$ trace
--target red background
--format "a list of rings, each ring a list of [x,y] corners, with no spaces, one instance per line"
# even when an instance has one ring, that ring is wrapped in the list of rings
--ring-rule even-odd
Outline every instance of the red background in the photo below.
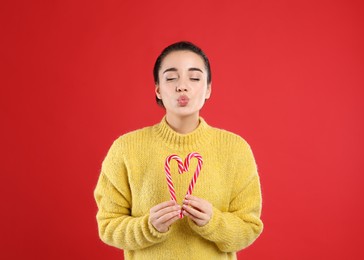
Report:
[[[166,45],[179,40],[189,40],[201,46],[210,57],[213,74],[213,94],[201,113],[209,124],[238,133],[250,143],[256,156],[262,183],[264,232],[254,245],[239,253],[239,259],[363,259],[362,238],[364,230],[363,179],[363,155],[364,21],[362,1],[281,1],[69,1],[3,1],[0,9],[1,111],[1,223],[1,259],[122,259],[122,251],[106,246],[99,240],[95,218],[96,210],[93,194],[102,161],[113,140],[123,133],[159,122],[164,111],[155,104],[152,68],[156,57]]]

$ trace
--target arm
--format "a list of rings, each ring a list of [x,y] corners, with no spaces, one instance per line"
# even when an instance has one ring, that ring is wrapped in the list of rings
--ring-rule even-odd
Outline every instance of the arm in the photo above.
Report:
[[[252,244],[262,231],[263,225],[260,219],[261,209],[261,194],[259,178],[254,158],[249,146],[245,146],[244,153],[244,158],[236,161],[235,169],[239,169],[236,175],[232,199],[231,199],[228,212],[223,212],[212,206],[212,217],[206,225],[200,225],[189,218],[189,223],[192,229],[206,239],[216,243],[220,250],[226,252],[232,252],[240,250]]]
[[[138,217],[131,217],[132,198],[127,175],[127,169],[123,159],[121,139],[118,139],[111,147],[102,165],[102,169],[94,194],[98,208],[97,219],[100,239],[107,244],[121,249],[132,250],[142,249],[165,240],[170,232],[160,233],[149,223],[149,214]]]

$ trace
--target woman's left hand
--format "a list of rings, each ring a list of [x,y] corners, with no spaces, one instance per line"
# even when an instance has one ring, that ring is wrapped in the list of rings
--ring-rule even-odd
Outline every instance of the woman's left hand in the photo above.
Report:
[[[184,200],[183,203],[182,209],[183,215],[189,217],[195,224],[199,226],[203,226],[207,224],[210,220],[212,217],[213,210],[212,205],[211,203],[205,200],[191,195],[187,195]]]

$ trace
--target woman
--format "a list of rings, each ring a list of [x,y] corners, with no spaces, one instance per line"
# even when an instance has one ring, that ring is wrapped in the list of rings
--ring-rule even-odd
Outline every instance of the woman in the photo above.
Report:
[[[99,209],[97,216],[100,237],[105,243],[123,249],[126,259],[236,259],[236,252],[250,245],[262,233],[263,225],[260,219],[261,209],[261,195],[259,178],[254,158],[249,145],[240,137],[232,133],[209,126],[198,114],[211,93],[211,73],[209,61],[201,49],[189,42],[179,42],[166,47],[156,61],[154,68],[155,91],[157,103],[165,108],[166,114],[160,123],[121,136],[114,142],[102,164],[102,168],[95,192],[95,198]],[[177,175],[177,164],[171,163],[171,170],[178,204],[170,199],[164,169],[165,158],[174,153],[184,159],[190,152],[197,152],[203,157],[203,166],[192,195],[185,196],[192,174]],[[195,169],[198,160],[191,160],[190,169]]]

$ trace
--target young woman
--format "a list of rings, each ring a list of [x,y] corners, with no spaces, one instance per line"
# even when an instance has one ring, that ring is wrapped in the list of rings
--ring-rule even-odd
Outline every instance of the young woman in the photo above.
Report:
[[[201,49],[189,42],[179,42],[166,47],[157,59],[154,68],[155,91],[157,103],[166,109],[165,116],[159,124],[122,135],[113,144],[103,162],[100,176],[95,191],[95,197],[98,207],[97,219],[100,238],[106,243],[124,250],[125,259],[236,259],[236,252],[250,245],[262,233],[263,225],[260,219],[261,209],[261,195],[260,184],[255,161],[249,145],[239,136],[221,129],[211,127],[199,116],[199,112],[211,94],[211,73],[209,60]],[[178,175],[177,163],[171,162],[171,170],[178,204],[170,199],[164,167],[165,161],[169,155],[176,154],[183,159],[191,152],[198,152],[203,157],[203,165],[192,194],[185,197],[193,172]],[[190,169],[195,169],[198,160],[192,159]]]

